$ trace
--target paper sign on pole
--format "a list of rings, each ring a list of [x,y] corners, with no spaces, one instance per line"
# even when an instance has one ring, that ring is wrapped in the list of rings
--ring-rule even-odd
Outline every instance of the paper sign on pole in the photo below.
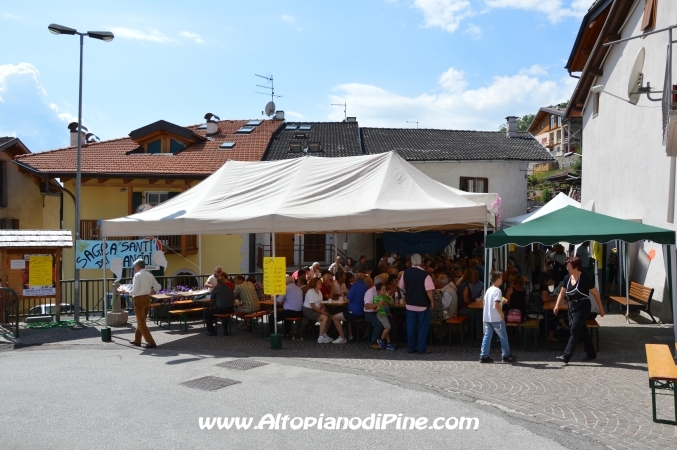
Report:
[[[10,268],[13,269],[25,269],[26,265],[26,264],[25,260],[11,260],[11,264]]]
[[[264,291],[265,295],[282,295],[286,293],[286,257],[264,257],[263,265],[264,273],[263,277]]]
[[[43,256],[31,255],[29,258],[29,286],[52,286],[53,281],[52,278],[52,256]]]

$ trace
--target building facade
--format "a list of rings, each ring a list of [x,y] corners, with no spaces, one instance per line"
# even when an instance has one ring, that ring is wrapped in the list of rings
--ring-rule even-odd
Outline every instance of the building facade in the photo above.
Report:
[[[666,49],[668,45],[668,32],[662,32],[608,46],[603,44],[638,36],[673,25],[677,16],[677,3],[669,1],[642,0],[630,1],[598,1],[583,20],[579,34],[567,67],[570,72],[579,72],[581,76],[566,112],[567,118],[579,117],[582,121],[584,150],[583,155],[582,204],[593,204],[596,212],[673,230],[677,229],[673,218],[669,217],[668,210],[674,206],[674,186],[669,185],[671,160],[666,154],[661,103],[652,101],[645,93],[633,99],[629,92],[629,79],[639,53],[644,52],[644,60],[641,66],[644,87],[648,82],[657,90],[663,90],[666,71]],[[655,288],[652,312],[664,321],[672,321],[668,297],[662,247],[645,241],[631,246],[631,280]],[[674,60],[668,61],[673,71],[677,67]],[[663,93],[650,95],[660,99]]]

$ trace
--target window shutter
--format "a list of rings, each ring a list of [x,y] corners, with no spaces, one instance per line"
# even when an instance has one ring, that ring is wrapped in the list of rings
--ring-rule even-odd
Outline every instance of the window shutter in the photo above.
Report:
[[[131,212],[132,214],[136,213],[137,208],[142,204],[143,200],[143,193],[141,192],[133,192],[132,195],[132,210]]]
[[[642,21],[641,28],[642,32],[647,32],[651,31],[655,28],[656,24],[657,4],[657,0],[646,0],[646,2]]]

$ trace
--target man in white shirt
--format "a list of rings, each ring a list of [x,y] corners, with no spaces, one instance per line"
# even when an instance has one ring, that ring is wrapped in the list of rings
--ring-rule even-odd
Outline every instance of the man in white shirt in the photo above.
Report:
[[[586,273],[591,274],[590,265],[590,254],[589,249],[590,241],[584,241],[578,248],[576,251],[576,256],[579,256],[581,259],[581,271]]]
[[[491,342],[494,331],[498,334],[501,344],[502,358],[503,362],[513,362],[517,359],[511,354],[505,322],[505,317],[502,308],[502,293],[500,287],[503,282],[502,272],[496,271],[491,272],[490,278],[492,286],[485,291],[483,314],[484,331],[484,335],[481,347],[480,363],[492,363],[493,359],[489,357]]]
[[[222,272],[222,267],[218,265],[215,269],[214,274],[209,276],[206,283],[204,285],[206,288],[211,289],[217,286],[218,282],[218,278],[221,274]]]
[[[337,256],[335,262],[330,265],[328,269],[332,274],[336,274],[344,270],[342,264],[342,258],[341,256]]]
[[[145,263],[143,259],[138,259],[134,264],[135,275],[134,275],[131,293],[133,300],[135,314],[137,321],[137,327],[135,333],[135,339],[128,342],[135,346],[141,346],[141,336],[147,343],[145,348],[155,348],[156,344],[146,324],[146,320],[151,302],[150,295],[161,289],[160,285],[152,274],[145,269]]]

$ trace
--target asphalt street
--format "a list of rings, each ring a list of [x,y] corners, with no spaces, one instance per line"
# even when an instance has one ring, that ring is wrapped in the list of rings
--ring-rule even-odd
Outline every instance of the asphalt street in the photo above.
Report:
[[[605,448],[584,436],[455,394],[424,390],[418,385],[377,375],[371,376],[321,363],[313,363],[286,357],[264,357],[248,358],[244,355],[189,354],[160,349],[144,350],[117,344],[113,345],[46,345],[0,352],[0,372],[5,400],[0,418],[0,432],[3,447],[13,449],[60,448],[231,448],[247,446],[262,448],[409,448],[448,447],[470,449],[503,448],[538,449],[577,448],[584,449]],[[396,429],[396,422],[384,430],[319,430],[316,425],[306,430],[290,430],[293,418],[366,417],[390,414],[398,417],[429,418],[426,429]],[[249,430],[200,429],[200,417],[252,417],[253,421]],[[431,422],[437,418],[478,418],[478,430],[430,430]],[[197,390],[181,383],[211,376],[240,382],[214,391]],[[289,416],[286,430],[253,429],[266,414]],[[221,367],[217,364],[240,359],[268,363],[246,371]]]

